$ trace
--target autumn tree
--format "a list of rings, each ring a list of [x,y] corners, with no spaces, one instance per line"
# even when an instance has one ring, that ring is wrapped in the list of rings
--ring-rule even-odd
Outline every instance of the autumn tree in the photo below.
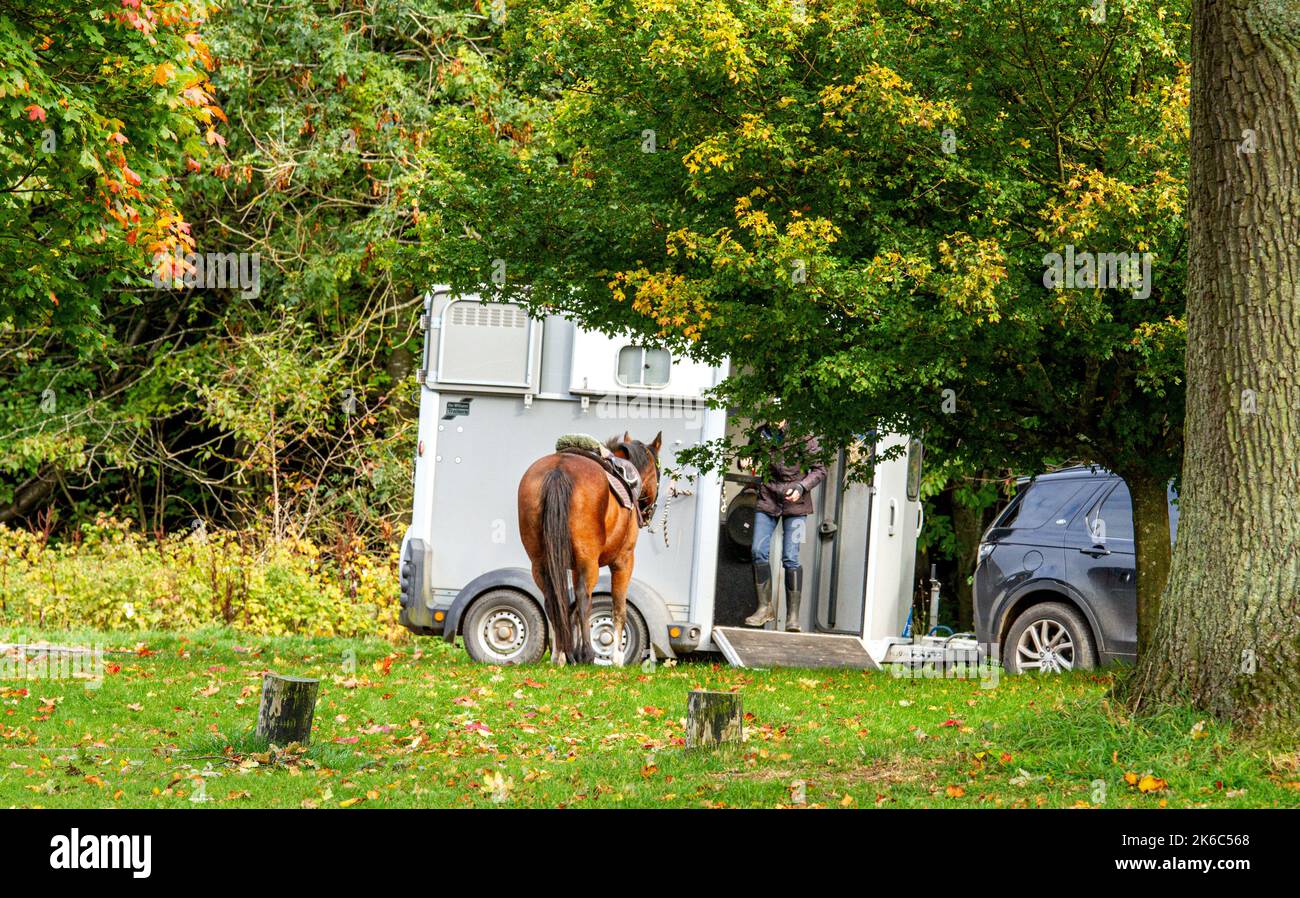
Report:
[[[65,467],[88,467],[87,449],[101,433],[86,398],[95,364],[89,360],[130,339],[138,326],[140,293],[172,275],[155,264],[163,257],[190,251],[194,242],[178,204],[184,175],[200,167],[222,138],[217,129],[223,116],[207,79],[212,61],[200,32],[209,8],[205,2],[142,2],[138,0],[22,0],[0,4],[0,255],[0,377],[7,386],[0,407],[0,524],[15,522],[43,507],[56,491]],[[105,316],[122,308],[132,323],[118,333],[105,325]],[[120,386],[119,371],[100,369],[106,393]],[[45,353],[55,345],[66,353],[64,366],[48,365]]]
[[[1033,470],[1068,460],[1103,464],[1127,478],[1135,502],[1142,634],[1148,630],[1171,555],[1164,485],[1178,470],[1181,443],[1186,134],[1186,21],[1179,8],[1112,2],[1102,11],[1060,0],[1029,5],[1001,0],[919,0],[866,4],[820,0],[760,3],[541,0],[510,5],[502,76],[530,99],[535,128],[508,133],[488,119],[439,135],[445,154],[465,161],[426,186],[425,248],[440,277],[470,289],[504,273],[503,294],[574,310],[588,326],[629,328],[708,358],[740,363],[718,397],[730,406],[752,410],[778,395],[798,428],[819,430],[833,446],[873,428],[924,434],[928,445],[962,459],[969,469]],[[1062,279],[1049,260],[1122,255],[1151,267],[1145,280]]]
[[[489,74],[497,26],[488,17],[449,0],[341,3],[325,0],[226,4],[199,23],[205,4],[138,1],[5,4],[0,0],[0,108],[5,111],[1,161],[12,189],[1,196],[0,278],[0,524],[23,526],[56,509],[61,529],[104,512],[131,518],[150,533],[207,523],[333,538],[337,531],[381,542],[409,510],[411,395],[420,342],[415,311],[429,282],[417,255],[415,224],[426,214],[411,187],[446,169],[428,135],[511,102]],[[257,255],[259,281],[252,289],[154,284],[149,271],[161,222],[197,253]]]
[[[46,321],[84,340],[92,340],[107,293],[149,282],[154,254],[193,246],[177,203],[183,173],[202,164],[212,144],[223,139],[215,129],[222,114],[214,102],[207,76],[212,61],[199,32],[208,10],[206,2],[142,2],[138,0],[19,0],[0,7],[0,159],[0,327]]]
[[[1300,403],[1296,356],[1300,345],[1300,187],[1295,168],[1300,146],[1300,12],[1295,5],[1247,0],[1197,0],[1193,14],[1186,441],[1178,547],[1156,630],[1130,686],[1130,698],[1139,709],[1186,699],[1217,715],[1293,731],[1300,714],[1300,520],[1300,469],[1296,449]]]

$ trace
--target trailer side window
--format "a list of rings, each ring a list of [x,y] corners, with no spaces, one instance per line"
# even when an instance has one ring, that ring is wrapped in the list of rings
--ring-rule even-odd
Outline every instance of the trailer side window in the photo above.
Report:
[[[622,386],[662,387],[669,382],[672,360],[667,350],[629,345],[619,350],[617,379]]]

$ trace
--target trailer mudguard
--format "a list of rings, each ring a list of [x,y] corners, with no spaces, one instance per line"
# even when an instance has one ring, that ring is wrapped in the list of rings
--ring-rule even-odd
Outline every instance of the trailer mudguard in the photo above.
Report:
[[[470,604],[485,592],[500,588],[512,589],[527,595],[544,611],[544,599],[533,578],[530,570],[519,567],[509,567],[489,571],[476,577],[460,590],[448,610],[442,634],[446,641],[453,642],[461,630],[461,621]],[[646,624],[651,644],[659,658],[675,657],[675,653],[669,641],[668,630],[672,617],[663,599],[655,590],[633,579],[629,584],[627,600],[640,614]],[[602,572],[592,594],[610,594],[610,575]]]

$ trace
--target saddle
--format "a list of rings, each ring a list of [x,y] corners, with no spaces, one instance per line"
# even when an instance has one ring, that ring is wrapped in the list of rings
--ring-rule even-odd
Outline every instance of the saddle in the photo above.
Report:
[[[556,453],[580,455],[589,458],[601,465],[605,472],[610,491],[622,507],[635,512],[639,528],[645,524],[643,512],[639,502],[642,485],[640,471],[628,460],[614,455],[600,442],[585,435],[567,435],[557,440]]]

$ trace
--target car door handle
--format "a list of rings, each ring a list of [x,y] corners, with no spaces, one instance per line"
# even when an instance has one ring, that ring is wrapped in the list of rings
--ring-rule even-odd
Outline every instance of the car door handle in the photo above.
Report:
[[[1079,552],[1095,557],[1100,557],[1111,554],[1111,550],[1103,547],[1094,546],[1092,547],[1080,547]]]

